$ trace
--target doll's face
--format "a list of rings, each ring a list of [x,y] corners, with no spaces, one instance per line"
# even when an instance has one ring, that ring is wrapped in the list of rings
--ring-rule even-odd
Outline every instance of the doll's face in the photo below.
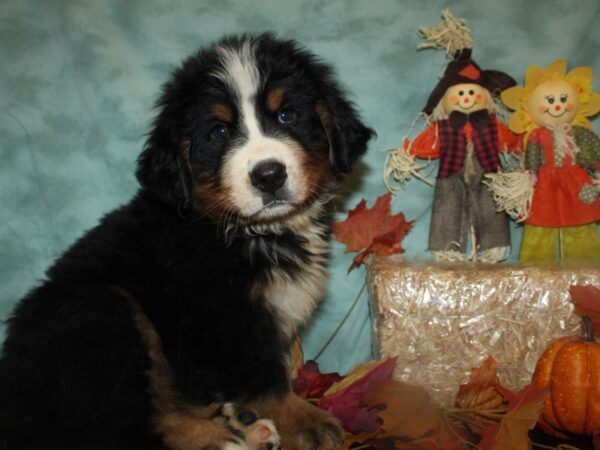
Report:
[[[528,111],[531,117],[536,124],[542,127],[548,124],[554,124],[570,123],[575,117],[579,108],[578,96],[572,86],[564,80],[551,80],[539,84],[533,91],[529,97],[528,102]]]
[[[486,101],[485,89],[479,85],[470,83],[463,83],[449,87],[446,91],[442,100],[442,105],[444,112],[448,115],[454,111],[458,111],[467,114],[487,108]]]

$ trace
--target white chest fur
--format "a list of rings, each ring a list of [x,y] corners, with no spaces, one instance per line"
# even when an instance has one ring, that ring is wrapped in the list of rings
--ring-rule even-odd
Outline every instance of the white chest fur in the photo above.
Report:
[[[309,255],[308,262],[299,262],[299,269],[290,274],[276,267],[271,269],[270,280],[263,288],[263,296],[269,307],[278,317],[282,333],[288,338],[292,338],[301,326],[305,324],[309,319],[316,306],[323,296],[328,276],[326,267],[329,249],[329,242],[323,238],[323,227],[318,225],[308,224],[300,232],[307,241],[303,246]]]

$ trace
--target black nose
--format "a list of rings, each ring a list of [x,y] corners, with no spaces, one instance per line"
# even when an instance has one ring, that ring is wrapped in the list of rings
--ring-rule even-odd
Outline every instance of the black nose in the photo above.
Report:
[[[274,195],[277,190],[282,187],[287,177],[286,169],[285,165],[276,161],[266,161],[258,164],[253,168],[250,174],[251,184],[262,192]]]

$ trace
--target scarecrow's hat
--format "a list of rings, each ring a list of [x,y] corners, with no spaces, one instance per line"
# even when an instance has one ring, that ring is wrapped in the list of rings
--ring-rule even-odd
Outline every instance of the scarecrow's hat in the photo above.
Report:
[[[473,43],[470,31],[466,25],[466,21],[455,17],[446,9],[442,14],[443,20],[442,24],[431,28],[420,27],[419,32],[426,42],[418,45],[418,49],[427,48],[445,48],[447,55],[452,57],[443,76],[431,93],[423,112],[428,115],[432,113],[448,88],[457,84],[468,83],[478,84],[489,91],[494,96],[499,96],[503,90],[516,85],[516,81],[504,72],[492,70],[482,70],[471,58]]]
[[[471,49],[464,49],[455,54],[454,58],[448,65],[443,76],[431,93],[423,112],[430,115],[442,98],[447,89],[455,85],[465,83],[470,83],[479,85],[486,89],[494,96],[499,96],[502,91],[517,84],[516,81],[506,73],[494,70],[482,70],[471,58]]]

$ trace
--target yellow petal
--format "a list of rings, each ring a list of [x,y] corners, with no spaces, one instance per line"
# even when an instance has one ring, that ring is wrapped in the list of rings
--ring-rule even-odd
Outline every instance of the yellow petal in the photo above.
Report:
[[[521,99],[523,99],[525,95],[525,89],[519,86],[515,86],[504,90],[501,94],[501,100],[509,109],[518,111]]]
[[[581,106],[585,116],[590,117],[595,115],[600,112],[600,94],[596,93],[591,93],[591,97],[589,101],[585,104]]]
[[[566,61],[563,59],[559,59],[555,61],[548,65],[546,72],[547,75],[556,75],[561,78],[565,76],[566,70]]]
[[[593,128],[591,123],[584,115],[580,114],[578,114],[572,122],[571,125],[574,126],[576,125],[581,126],[590,130],[594,129]]]
[[[526,70],[525,79],[525,86],[535,86],[540,80],[544,76],[544,71],[541,67],[534,65],[529,65]]]
[[[566,79],[583,79],[591,82],[593,75],[593,71],[591,67],[586,66],[582,66],[573,69],[567,74]]]
[[[521,134],[527,131],[532,121],[529,116],[525,111],[517,111],[510,116],[509,123],[509,129],[517,134]]]

